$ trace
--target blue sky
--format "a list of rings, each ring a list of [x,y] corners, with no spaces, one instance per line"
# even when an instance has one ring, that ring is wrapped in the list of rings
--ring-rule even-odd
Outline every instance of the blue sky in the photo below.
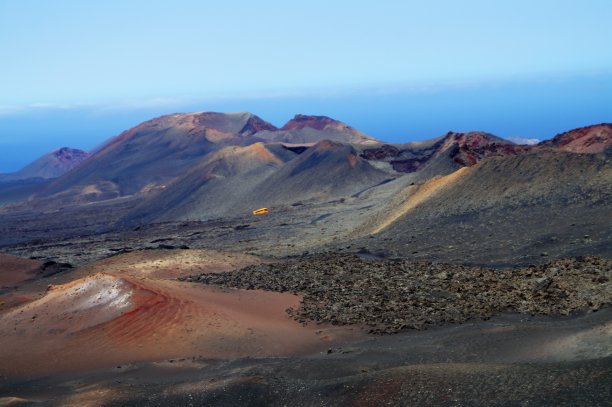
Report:
[[[0,147],[4,152],[0,161],[0,172],[14,171],[48,150],[65,145],[88,149],[149,117],[180,111],[251,111],[280,126],[295,113],[330,115],[377,137],[396,142],[434,137],[448,130],[486,130],[504,137],[517,136],[547,138],[570,128],[612,120],[612,24],[612,2],[608,1],[419,1],[258,1],[211,2],[199,1],[132,1],[0,0]]]

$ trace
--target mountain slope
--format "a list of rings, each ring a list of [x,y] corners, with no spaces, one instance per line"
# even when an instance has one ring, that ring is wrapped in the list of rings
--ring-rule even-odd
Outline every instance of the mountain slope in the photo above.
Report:
[[[359,144],[371,144],[379,141],[343,123],[325,116],[311,116],[298,114],[291,120],[286,123],[281,129],[259,131],[255,136],[269,142],[279,142],[291,144],[300,144],[315,143],[324,140],[328,140],[346,143]]]
[[[600,124],[574,129],[564,133],[559,134],[550,140],[539,143],[538,147],[547,147],[577,153],[596,153],[606,151],[612,147],[612,124],[608,123]]]
[[[326,140],[322,140],[282,167],[259,185],[256,190],[257,194],[256,205],[266,206],[271,203],[282,204],[288,204],[303,200],[314,199],[319,200],[351,195],[389,178],[389,174],[373,167],[370,163],[359,156],[357,150],[350,145]]]
[[[44,155],[34,161],[16,173],[6,174],[0,174],[0,182],[7,181],[13,181],[24,180],[32,178],[38,178],[47,179],[59,177],[76,167],[89,158],[91,154],[82,150],[63,147]]]
[[[53,183],[44,191],[45,196],[72,189],[81,190],[88,187],[96,188],[101,184],[109,184],[115,190],[117,195],[129,195],[155,188],[160,188],[187,171],[204,156],[227,145],[247,145],[257,141],[250,136],[260,129],[275,129],[272,125],[249,113],[191,113],[164,116],[145,122],[119,135],[100,147],[88,161],[76,171],[66,175]]]
[[[377,234],[384,246],[374,244],[370,250],[394,251],[396,255],[433,256],[442,260],[483,264],[527,264],[547,255],[558,257],[589,254],[611,256],[612,236],[609,231],[612,220],[609,204],[612,200],[612,167],[610,154],[580,154],[551,150],[535,150],[528,153],[516,156],[493,157],[444,178],[409,187],[405,192],[406,198],[385,207],[377,214],[372,214],[368,223],[369,231]],[[413,199],[416,205],[405,205]],[[428,188],[434,192],[427,196]]]
[[[349,196],[389,178],[388,174],[375,168],[358,156],[356,151],[349,145],[323,140],[299,155],[281,145],[257,143],[246,147],[228,147],[207,157],[186,175],[178,179],[157,195],[151,197],[124,218],[124,224],[132,225],[155,221],[186,220],[202,220],[225,216],[237,216],[247,214],[260,207],[282,206],[301,201],[311,200],[318,201]]]
[[[130,225],[153,221],[188,219],[208,219],[240,211],[247,211],[251,210],[250,197],[256,185],[288,161],[297,155],[279,145],[266,145],[260,142],[244,147],[233,146],[224,148],[206,157],[189,172],[172,183],[160,193],[145,201],[125,217],[123,222]]]
[[[530,150],[529,146],[518,145],[488,133],[480,132],[474,132],[460,133],[450,132],[443,136],[422,142],[409,143],[401,145],[385,144],[364,150],[361,156],[369,160],[388,162],[395,171],[410,173],[426,169],[428,176],[447,174],[461,167],[471,166],[488,157],[494,156],[517,155]]]

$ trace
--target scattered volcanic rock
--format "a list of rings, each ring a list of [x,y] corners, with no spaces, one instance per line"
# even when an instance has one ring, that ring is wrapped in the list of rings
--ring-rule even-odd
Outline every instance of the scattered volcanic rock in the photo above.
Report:
[[[355,255],[327,254],[307,256],[299,259],[275,264],[250,266],[235,272],[216,274],[203,274],[192,279],[202,283],[249,289],[262,289],[283,292],[298,292],[305,296],[299,308],[288,311],[300,322],[311,320],[336,324],[354,324],[369,325],[373,333],[391,333],[407,328],[420,328],[454,322],[463,322],[471,318],[488,318],[495,314],[506,311],[534,314],[563,315],[578,311],[595,310],[612,303],[612,260],[590,257],[558,260],[541,266],[532,266],[521,269],[492,269],[455,265],[384,260],[363,260]]]
[[[462,166],[471,166],[483,159],[492,156],[498,156],[517,155],[528,151],[530,147],[523,145],[517,145],[508,141],[484,132],[475,132],[459,133],[449,132],[446,136],[437,153],[441,154],[448,152],[450,157],[457,163]]]
[[[94,274],[100,271],[110,274],[120,274],[139,278],[174,279],[183,276],[187,276],[204,272],[225,272],[263,262],[261,258],[237,252],[230,252],[202,249],[176,250],[162,250],[135,250],[117,251],[116,255],[88,264],[78,270],[83,274]]]
[[[69,263],[60,263],[50,260],[45,262],[41,265],[37,271],[39,276],[45,277],[49,277],[54,275],[60,273],[73,269],[73,266]]]

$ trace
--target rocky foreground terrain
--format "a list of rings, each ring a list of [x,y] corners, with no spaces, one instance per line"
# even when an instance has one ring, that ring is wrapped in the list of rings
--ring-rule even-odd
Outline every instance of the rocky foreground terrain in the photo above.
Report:
[[[127,363],[102,369],[62,373],[25,379],[7,377],[0,379],[0,401],[10,405],[63,406],[101,405],[106,406],[379,406],[566,406],[609,406],[612,398],[612,359],[609,338],[611,327],[612,308],[606,308],[594,313],[556,318],[519,315],[496,316],[486,321],[475,321],[422,331],[410,331],[394,335],[376,335],[366,340],[330,346],[328,350],[292,357],[251,357],[234,359],[174,358],[148,363]]]
[[[226,273],[211,273],[183,279],[204,283],[244,289],[259,289],[303,294],[304,298],[299,308],[287,310],[297,320],[303,323],[313,321],[345,325],[356,324],[369,326],[369,333],[392,333],[407,329],[419,329],[447,323],[460,323],[472,318],[487,318],[502,312],[517,312],[527,314],[563,315],[586,310],[596,311],[612,302],[612,260],[593,257],[586,257],[558,260],[542,265],[516,269],[495,269],[431,263],[416,263],[403,260],[368,260],[355,256],[328,253],[308,256],[287,262],[249,266],[237,271]]]

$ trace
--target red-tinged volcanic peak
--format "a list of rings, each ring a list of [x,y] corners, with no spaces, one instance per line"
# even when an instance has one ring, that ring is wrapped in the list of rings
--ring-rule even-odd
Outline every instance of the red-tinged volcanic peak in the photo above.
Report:
[[[597,153],[605,151],[611,148],[612,144],[612,124],[608,123],[600,124],[579,128],[563,133],[557,135],[550,140],[539,143],[538,146],[543,147],[551,147],[566,151],[578,153]]]
[[[444,143],[448,145],[449,144],[455,143],[460,146],[474,150],[483,149],[493,145],[506,145],[511,146],[516,145],[513,143],[485,132],[464,132],[466,133],[448,132],[445,137]]]
[[[471,166],[485,158],[492,156],[504,156],[521,154],[530,150],[530,146],[515,144],[490,134],[482,132],[472,132],[460,133],[450,132],[441,137],[423,142],[413,143],[402,145],[392,145],[384,144],[363,150],[361,156],[368,160],[388,162],[396,171],[409,173],[419,171],[427,166],[435,172],[441,174],[451,172],[460,167]]]
[[[297,114],[280,129],[283,130],[290,130],[307,128],[311,128],[321,130],[329,126],[348,129],[350,127],[345,124],[336,120],[330,118],[326,116],[319,116],[305,115]]]
[[[84,161],[88,159],[92,154],[81,150],[63,147],[42,156],[18,172],[13,174],[2,175],[2,179],[9,181],[22,180],[32,178],[44,178],[46,179],[58,177],[68,172],[78,166]]]
[[[257,116],[252,115],[247,121],[244,127],[240,130],[240,134],[245,135],[250,135],[262,131],[275,131],[279,129],[270,123],[263,120]]]
[[[149,190],[163,188],[176,177],[184,174],[208,154],[227,146],[241,146],[251,144],[258,140],[250,135],[258,128],[268,129],[274,127],[250,113],[224,113],[208,112],[168,115],[150,120],[124,132],[101,147],[87,163],[74,172],[57,180],[44,191],[44,195],[53,195],[67,190],[79,192],[88,187],[97,188],[100,183],[111,182],[116,188],[120,196],[130,195]]]
[[[484,132],[475,132],[459,133],[449,132],[440,147],[438,152],[443,152],[450,151],[450,156],[454,161],[462,166],[471,166],[483,159],[492,156],[498,156],[515,155],[523,153],[531,149],[527,146],[521,145],[517,145],[508,141]]]
[[[271,142],[294,144],[305,144],[316,143],[322,140],[331,140],[345,143],[360,144],[373,144],[379,141],[343,123],[325,116],[318,116],[296,115],[293,119],[286,123],[282,128],[275,131],[266,130],[256,133],[255,137]]]
[[[248,113],[229,113],[206,112],[193,114],[193,120],[198,124],[205,127],[227,133],[231,133],[245,135],[249,135],[262,130],[269,130],[273,131],[277,129],[276,127],[255,115]]]
[[[250,113],[232,113],[202,112],[200,113],[188,113],[165,115],[142,123],[124,132],[104,145],[100,150],[118,143],[122,143],[129,139],[138,138],[163,131],[176,130],[171,132],[175,142],[184,141],[184,139],[205,138],[212,142],[229,141],[233,139],[238,139],[240,135],[249,135],[259,130],[277,130],[273,125]]]

